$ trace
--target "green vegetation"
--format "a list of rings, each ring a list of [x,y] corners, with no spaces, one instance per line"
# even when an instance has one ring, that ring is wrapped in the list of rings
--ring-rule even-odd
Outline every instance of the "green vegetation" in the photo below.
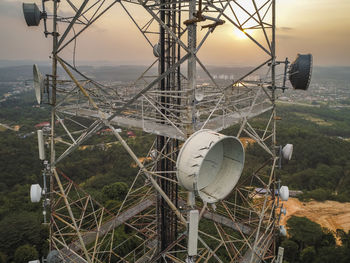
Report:
[[[42,224],[41,205],[30,203],[29,196],[30,184],[41,182],[41,173],[42,165],[37,156],[36,134],[25,138],[21,135],[34,131],[35,124],[49,119],[48,111],[43,108],[32,108],[34,97],[26,92],[22,100],[10,99],[0,105],[0,120],[12,125],[17,124],[21,125],[21,130],[17,133],[10,131],[0,131],[0,262],[22,262],[27,259],[23,254],[41,257],[47,255],[48,228]],[[278,140],[280,144],[290,143],[294,144],[294,154],[291,161],[283,163],[283,168],[277,171],[283,182],[292,189],[303,190],[304,194],[300,198],[305,199],[350,201],[350,143],[346,139],[350,138],[350,117],[349,110],[334,110],[323,108],[281,106],[277,110],[283,120],[278,125]],[[77,150],[60,164],[59,169],[82,187],[98,201],[109,209],[119,206],[128,188],[127,184],[133,179],[137,169],[131,166],[132,160],[120,144],[116,143],[104,149],[99,147]],[[340,230],[336,233],[342,241],[343,246],[336,246],[333,234],[314,223],[299,219],[292,219],[287,223],[290,230],[290,238],[281,241],[285,248],[286,262],[322,262],[333,262],[336,256],[346,260],[337,262],[349,262],[350,234]],[[154,137],[136,130],[136,138],[127,138],[129,146],[141,157],[145,157]],[[260,164],[265,161],[267,156],[259,146],[255,144],[248,148],[244,176],[250,173]],[[110,142],[116,140],[111,136],[94,136],[86,143],[90,145],[102,144],[104,139]],[[121,227],[116,230],[116,243],[121,242],[121,238],[127,237],[130,230]],[[137,245],[137,241],[131,240],[125,243],[125,250]],[[263,127],[262,116],[253,121],[253,125]],[[224,131],[229,134],[236,134],[238,130],[234,127]]]
[[[35,247],[31,246],[27,244],[19,247],[16,249],[14,257],[16,263],[27,263],[28,261],[35,260],[38,258],[38,253]]]
[[[288,237],[281,240],[280,246],[284,247],[284,263],[334,263],[332,262],[345,263],[350,262],[350,249],[348,241],[350,237],[350,231],[347,233],[342,230],[337,230],[337,237],[339,237],[341,241],[341,245],[337,245],[334,235],[327,229],[322,227],[318,224],[309,220],[305,217],[297,217],[293,216],[287,221]]]
[[[300,198],[304,200],[314,199],[319,201],[330,200],[334,200],[343,202],[350,201],[350,161],[350,144],[345,138],[350,138],[350,117],[349,110],[333,110],[325,108],[297,107],[282,107],[279,111],[283,120],[280,124],[278,131],[278,141],[281,143],[291,143],[295,146],[292,160],[284,164],[280,174],[284,184],[288,185],[291,189],[301,190],[305,192]],[[320,119],[332,124],[330,125],[324,125],[309,119],[311,118]],[[311,117],[306,119],[298,117],[301,113]]]

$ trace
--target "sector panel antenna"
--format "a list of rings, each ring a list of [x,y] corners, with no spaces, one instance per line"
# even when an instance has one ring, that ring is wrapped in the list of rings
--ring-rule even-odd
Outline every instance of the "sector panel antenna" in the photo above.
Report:
[[[40,22],[41,17],[41,13],[38,7],[35,3],[23,3],[23,12],[25,19],[26,22],[28,26],[38,26]]]
[[[43,132],[42,130],[38,130],[37,132],[38,138],[38,142],[39,158],[41,160],[45,160],[45,150],[44,146],[45,144],[44,139]]]
[[[33,82],[34,86],[35,94],[38,104],[41,104],[42,100],[42,96],[44,89],[44,79],[42,74],[39,70],[37,65],[35,63],[33,66]]]
[[[301,90],[307,90],[309,86],[311,80],[312,68],[312,55],[310,54],[298,54],[297,57],[294,62],[291,63],[289,73],[289,79],[294,89]]]

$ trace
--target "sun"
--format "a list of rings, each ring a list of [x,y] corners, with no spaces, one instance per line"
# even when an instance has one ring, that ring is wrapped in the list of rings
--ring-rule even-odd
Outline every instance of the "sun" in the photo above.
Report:
[[[245,32],[250,35],[253,33],[251,31],[253,30],[246,29],[242,31],[239,29],[235,27],[233,31],[234,31],[234,34],[236,38],[241,40],[248,39],[247,35],[243,32]]]

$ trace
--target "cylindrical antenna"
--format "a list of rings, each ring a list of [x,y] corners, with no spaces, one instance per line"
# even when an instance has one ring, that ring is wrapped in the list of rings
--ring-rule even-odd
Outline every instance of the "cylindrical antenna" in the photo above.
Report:
[[[197,210],[190,210],[188,217],[189,224],[188,225],[188,256],[191,257],[196,256],[197,254],[198,233],[199,217],[199,211]]]
[[[39,159],[41,160],[45,160],[45,156],[44,141],[43,131],[42,130],[38,130],[37,132],[38,136],[38,143],[39,155]]]

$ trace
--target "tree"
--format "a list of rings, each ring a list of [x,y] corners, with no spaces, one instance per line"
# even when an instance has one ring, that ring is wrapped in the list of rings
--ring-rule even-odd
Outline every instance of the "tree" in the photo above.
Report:
[[[42,227],[40,214],[25,212],[18,212],[9,215],[0,221],[0,250],[5,252],[9,256],[13,255],[16,248],[23,245],[28,244],[28,243],[34,245],[41,251],[45,245],[45,241],[47,238],[47,231]]]
[[[29,261],[38,259],[38,253],[35,247],[31,246],[28,244],[27,244],[17,248],[15,252],[14,257],[16,263],[26,263]]]
[[[292,240],[286,239],[281,244],[281,245],[284,249],[284,259],[291,263],[296,262],[296,261],[298,258],[298,244]]]
[[[300,255],[301,262],[306,263],[312,263],[314,261],[316,254],[315,248],[312,246],[308,247],[305,247],[307,248],[303,249]]]
[[[350,229],[347,233],[342,229],[337,229],[336,232],[337,237],[339,237],[342,243],[342,245],[350,250]]]
[[[102,190],[102,192],[108,199],[113,200],[119,200],[119,201],[123,200],[128,191],[128,185],[125,183],[121,182],[117,182],[110,185],[104,186]]]
[[[0,252],[0,263],[6,263],[7,262],[7,258],[6,254],[5,254],[2,252]]]
[[[289,233],[291,239],[298,243],[299,245],[299,249],[302,250],[307,246],[314,246],[320,243],[322,239],[323,232],[321,226],[318,224],[310,220],[305,217],[300,217],[292,216],[287,222],[288,233]]]
[[[320,246],[322,246],[331,247],[336,245],[336,241],[332,231],[327,228],[322,228],[323,233],[322,238],[322,240]]]
[[[339,247],[323,247],[319,249],[318,250],[318,251],[316,259],[314,262],[317,263],[328,263],[341,262],[343,263],[348,262],[350,261],[345,261],[345,256],[342,249]]]

